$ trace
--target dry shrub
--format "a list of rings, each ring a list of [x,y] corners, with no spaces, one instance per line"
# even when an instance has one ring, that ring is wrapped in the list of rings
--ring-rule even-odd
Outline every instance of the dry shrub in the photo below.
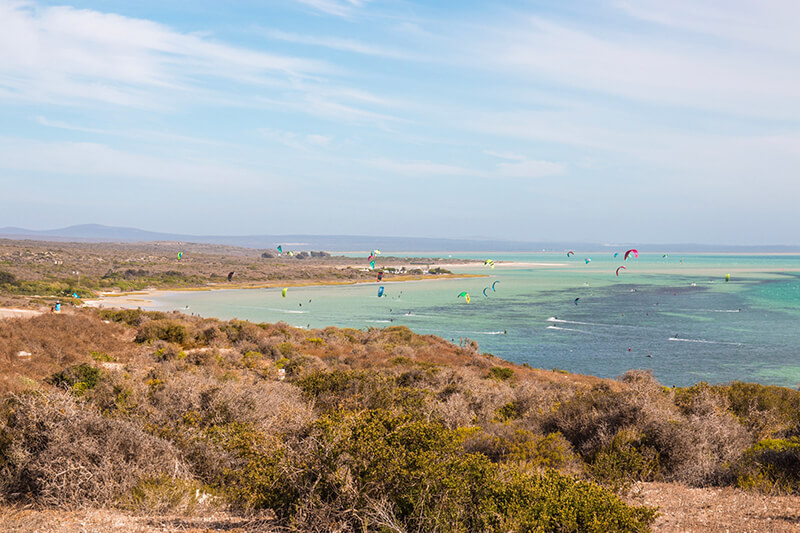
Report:
[[[94,352],[107,354],[113,360],[127,362],[136,359],[141,353],[141,348],[129,342],[126,327],[111,323],[107,324],[90,312],[81,312],[56,315],[48,314],[22,319],[5,319],[0,321],[0,375],[10,379],[0,381],[0,393],[26,388],[22,378],[40,379],[73,364],[94,362],[90,354]],[[16,354],[21,351],[32,353],[30,357],[20,357]]]
[[[660,472],[664,479],[698,485],[720,482],[726,477],[728,465],[738,458],[752,440],[747,431],[713,396],[698,396],[689,410],[682,411],[673,403],[671,393],[663,389],[649,372],[635,371],[624,375],[622,381],[628,385],[626,390],[616,392],[605,386],[598,386],[586,392],[580,392],[544,419],[544,427],[549,431],[560,431],[588,463],[592,463],[601,451],[613,448],[612,441],[622,430],[634,432],[639,440],[657,453]]]
[[[445,427],[452,429],[471,425],[474,420],[474,413],[470,406],[470,402],[464,394],[460,392],[456,392],[446,396],[444,400],[429,397],[426,402],[426,411],[432,418],[440,420]]]
[[[150,395],[147,413],[150,421],[158,425],[171,425],[189,421],[193,424],[207,427],[232,423],[250,423],[267,434],[292,434],[301,430],[311,419],[311,407],[302,400],[299,388],[287,383],[266,381],[241,382],[235,381],[221,381],[211,376],[189,373],[183,373],[166,379],[163,387]]]
[[[160,319],[145,322],[138,328],[135,341],[141,343],[161,340],[172,343],[184,345],[190,338],[190,332],[186,325],[179,321],[167,319]]]
[[[143,478],[157,476],[184,477],[186,469],[173,446],[144,432],[129,422],[103,417],[93,408],[65,393],[52,392],[25,394],[11,397],[6,403],[5,425],[4,432],[7,440],[0,484],[0,494],[9,501],[28,498],[39,504],[65,506],[88,504],[103,505],[110,504],[137,485]]]
[[[481,453],[494,462],[511,463],[522,469],[538,469],[542,470],[553,469],[574,474],[579,473],[583,470],[580,460],[573,450],[569,442],[559,433],[552,433],[547,435],[537,434],[526,429],[519,423],[494,423],[471,431],[463,445],[468,452]]]

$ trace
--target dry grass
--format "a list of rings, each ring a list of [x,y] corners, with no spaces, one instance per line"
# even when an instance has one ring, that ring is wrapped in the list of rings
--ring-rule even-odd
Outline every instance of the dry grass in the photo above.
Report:
[[[0,394],[11,391],[19,391],[31,387],[32,380],[35,382],[72,364],[95,362],[91,353],[106,355],[105,359],[125,364],[136,360],[142,353],[142,348],[131,342],[131,331],[116,324],[106,323],[92,313],[66,312],[62,314],[45,314],[29,318],[8,319],[0,321]],[[30,356],[19,357],[19,352],[28,352]]]

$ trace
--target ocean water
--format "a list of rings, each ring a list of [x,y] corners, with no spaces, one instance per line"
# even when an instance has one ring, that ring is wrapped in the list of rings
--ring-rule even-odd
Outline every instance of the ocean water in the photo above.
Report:
[[[279,289],[228,290],[172,293],[161,296],[143,308],[182,311],[226,319],[237,318],[261,322],[284,322],[297,327],[319,328],[327,326],[362,328],[404,325],[419,333],[437,335],[457,343],[467,338],[478,342],[480,349],[516,363],[612,378],[630,369],[650,369],[663,384],[685,386],[701,381],[716,383],[737,380],[796,387],[800,384],[800,255],[764,255],[640,254],[639,258],[626,261],[607,252],[577,253],[572,257],[554,253],[499,254],[441,254],[444,258],[495,259],[497,267],[449,267],[454,272],[486,275],[480,278],[371,283],[345,286],[290,287],[284,299]],[[471,295],[471,304],[456,296],[464,290]],[[376,297],[379,285],[386,289],[383,298]],[[389,261],[379,257],[378,267]],[[627,267],[615,276],[617,266]]]

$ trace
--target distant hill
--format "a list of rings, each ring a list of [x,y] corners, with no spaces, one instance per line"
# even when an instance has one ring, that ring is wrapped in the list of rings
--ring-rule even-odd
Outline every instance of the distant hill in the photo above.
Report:
[[[412,237],[359,236],[347,235],[267,235],[223,236],[192,235],[154,232],[134,228],[105,226],[96,224],[84,224],[49,230],[32,230],[15,227],[0,228],[0,238],[79,242],[138,242],[171,241],[227,245],[258,249],[274,248],[280,243],[294,250],[361,251],[378,248],[386,252],[439,252],[452,251],[475,252],[517,252],[579,250],[586,251],[621,250],[633,246],[642,251],[675,253],[682,252],[796,253],[800,253],[800,245],[769,245],[747,246],[682,243],[678,244],[634,244],[628,243],[606,244],[579,242],[527,242],[523,241],[451,239]]]

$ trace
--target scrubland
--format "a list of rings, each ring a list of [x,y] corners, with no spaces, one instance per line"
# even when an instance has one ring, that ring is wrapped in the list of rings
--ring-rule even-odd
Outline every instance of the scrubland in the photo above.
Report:
[[[81,301],[72,297],[74,293],[81,299],[94,297],[103,292],[138,291],[148,289],[239,288],[318,283],[351,283],[376,279],[375,271],[369,271],[367,257],[356,258],[331,255],[320,251],[278,255],[275,250],[267,251],[218,245],[167,242],[126,244],[102,243],[74,243],[0,240],[0,305],[38,305],[61,300],[67,305]],[[442,259],[377,256],[375,269],[383,272],[386,280],[452,275],[448,270],[433,265],[442,263]],[[229,283],[228,275],[231,271],[235,273]],[[462,262],[449,258],[447,262]],[[178,259],[178,251],[184,254]]]
[[[0,527],[10,530],[56,529],[54,517],[104,530],[381,531],[582,531],[717,530],[723,517],[669,499],[670,493],[700,500],[713,492],[731,504],[730,531],[788,531],[797,524],[800,487],[800,391],[743,383],[676,388],[662,387],[647,371],[630,371],[615,381],[517,366],[481,352],[472,340],[457,345],[398,326],[381,329],[297,329],[284,324],[258,324],[134,310],[77,310],[0,322]],[[763,504],[765,511],[747,509],[754,501]],[[748,530],[744,512],[755,512]]]

